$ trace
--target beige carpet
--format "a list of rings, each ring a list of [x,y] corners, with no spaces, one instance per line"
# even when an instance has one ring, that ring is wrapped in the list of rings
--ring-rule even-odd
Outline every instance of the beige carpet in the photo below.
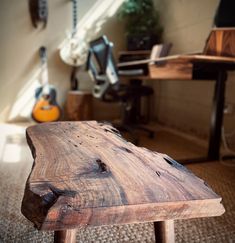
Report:
[[[21,215],[20,209],[24,188],[25,182],[30,171],[32,163],[31,155],[24,138],[25,131],[24,126],[14,125],[0,125],[0,205],[0,242],[53,242],[53,235],[49,232],[40,232],[34,229],[33,225]],[[223,202],[227,212],[222,217],[197,219],[189,220],[179,220],[175,222],[176,242],[221,242],[230,243],[235,242],[235,162],[228,163],[214,162],[212,163],[196,164],[188,166],[195,174],[202,178],[219,194],[223,197]],[[77,242],[91,243],[106,242],[112,243],[119,242],[141,243],[144,242],[154,242],[153,226],[150,222],[146,224],[130,225],[81,229],[77,235]],[[170,132],[163,131],[157,133],[154,141],[143,139],[140,144],[158,151],[167,153],[176,159],[188,156],[194,156],[205,152],[204,146],[199,146],[186,141],[179,136]]]

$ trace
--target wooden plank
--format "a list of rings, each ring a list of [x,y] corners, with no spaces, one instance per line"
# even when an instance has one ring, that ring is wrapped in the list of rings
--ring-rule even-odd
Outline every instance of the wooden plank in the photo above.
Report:
[[[233,57],[214,56],[210,55],[194,54],[189,55],[184,54],[180,55],[175,55],[164,57],[153,59],[148,59],[136,61],[127,62],[123,62],[118,64],[118,67],[124,67],[140,65],[145,64],[150,64],[155,65],[154,63],[158,64],[157,63],[157,62],[161,63],[162,62],[171,61],[179,59],[183,59],[186,61],[195,61],[193,62],[200,61],[208,62],[225,63],[230,63],[235,64],[235,58]]]
[[[91,226],[161,221],[177,219],[213,216],[220,215],[224,212],[220,197],[200,179],[185,168],[166,155],[138,147],[124,140],[115,128],[109,125],[91,121],[89,122],[63,122],[40,124],[27,129],[27,138],[34,160],[32,171],[27,181],[22,206],[22,213],[35,224],[38,229],[47,230],[61,230],[83,226]]]
[[[235,58],[229,57],[216,56],[202,55],[176,55],[174,56],[170,56],[161,58],[145,60],[136,61],[123,63],[122,62],[120,66],[126,65],[127,66],[137,65],[149,64],[149,75],[144,78],[146,79],[153,79],[176,80],[192,80],[193,67],[194,63],[208,63],[227,64],[231,64],[235,65]]]
[[[123,62],[117,64],[118,67],[126,67],[139,65],[146,64],[152,64],[158,62],[164,62],[169,60],[181,58],[179,57],[183,56],[178,54],[176,55],[172,55],[164,57],[160,57],[152,59],[147,59],[139,60],[135,61]]]
[[[231,64],[235,64],[235,58],[233,57],[216,56],[202,55],[193,55],[189,56],[183,56],[179,57],[182,58],[186,60],[189,60],[193,62],[205,62],[209,63],[210,62],[224,64],[222,63]]]

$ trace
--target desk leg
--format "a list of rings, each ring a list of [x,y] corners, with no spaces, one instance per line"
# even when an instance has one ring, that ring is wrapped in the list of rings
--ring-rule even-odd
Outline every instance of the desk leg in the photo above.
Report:
[[[56,231],[54,233],[54,242],[57,243],[75,243],[76,241],[76,231],[78,230],[74,229],[72,230]]]
[[[154,222],[154,226],[155,236],[156,243],[174,243],[175,241],[174,226],[174,222],[173,220],[170,220],[166,221]]]
[[[224,104],[225,96],[225,91],[227,75],[226,71],[220,71],[217,78],[216,82],[215,87],[213,102],[212,114],[211,121],[210,135],[208,153],[208,160],[218,160],[219,158],[220,153],[221,133],[221,129],[223,121]]]

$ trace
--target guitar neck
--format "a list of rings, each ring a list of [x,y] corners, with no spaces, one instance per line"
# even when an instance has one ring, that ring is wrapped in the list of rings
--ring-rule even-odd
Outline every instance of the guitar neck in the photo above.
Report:
[[[43,63],[45,64],[42,64],[41,69],[41,84],[44,86],[48,84],[49,84],[48,72],[48,68],[47,63]]]
[[[48,73],[47,58],[47,51],[45,47],[41,47],[39,51],[39,53],[41,61],[41,84],[44,86],[48,84],[49,82],[48,77]]]
[[[72,24],[73,22],[72,31],[72,37],[74,37],[77,31],[77,0],[72,0],[73,6],[72,5],[73,9],[73,20]]]

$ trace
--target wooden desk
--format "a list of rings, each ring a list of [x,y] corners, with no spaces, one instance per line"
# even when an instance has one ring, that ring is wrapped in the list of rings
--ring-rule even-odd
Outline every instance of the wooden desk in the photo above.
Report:
[[[216,80],[215,85],[211,118],[210,135],[208,144],[209,144],[206,158],[190,158],[180,162],[188,163],[219,160],[220,156],[221,130],[223,119],[223,113],[225,98],[225,93],[227,76],[227,72],[235,70],[235,57],[214,56],[194,54],[190,54],[188,55],[180,55],[170,56],[163,58],[159,58],[152,60],[132,61],[134,62],[119,63],[119,67],[131,67],[139,64],[143,65],[144,64],[148,65],[148,75],[134,78],[160,80]]]
[[[201,71],[208,72],[208,76],[204,75],[200,79],[204,78],[205,79],[213,79],[216,75],[217,70],[213,70],[213,68],[217,68],[222,71],[222,69],[226,71],[231,69],[231,70],[235,69],[235,58],[223,57],[214,56],[198,55],[178,55],[167,58],[168,60],[162,61],[159,63],[163,62],[163,65],[155,63],[149,65],[149,79],[176,80],[195,80]],[[203,69],[198,71],[199,67]]]
[[[75,242],[76,228],[81,227],[149,222],[154,222],[157,242],[174,242],[173,220],[203,217],[218,216],[224,213],[224,208],[221,203],[221,197],[214,193],[208,185],[185,168],[166,155],[138,147],[124,140],[116,129],[109,125],[91,121],[89,122],[63,122],[40,124],[27,129],[27,140],[34,158],[34,163],[29,177],[27,181],[22,206],[22,213],[40,230],[48,230],[55,231],[55,242]]]

